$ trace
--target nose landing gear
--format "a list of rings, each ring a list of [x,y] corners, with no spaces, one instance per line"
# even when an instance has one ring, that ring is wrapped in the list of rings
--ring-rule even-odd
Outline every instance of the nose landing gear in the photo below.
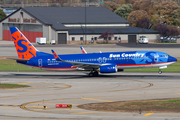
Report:
[[[158,73],[161,74],[162,74],[162,72],[160,68]]]

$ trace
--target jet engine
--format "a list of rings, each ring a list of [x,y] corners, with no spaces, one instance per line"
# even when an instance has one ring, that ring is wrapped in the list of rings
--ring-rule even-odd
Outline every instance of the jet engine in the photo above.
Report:
[[[106,66],[101,66],[100,68],[100,72],[103,73],[116,73],[118,70],[116,65],[104,65]]]

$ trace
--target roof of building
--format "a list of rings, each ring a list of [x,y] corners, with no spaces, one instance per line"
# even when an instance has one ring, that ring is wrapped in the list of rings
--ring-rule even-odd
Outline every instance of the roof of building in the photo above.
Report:
[[[71,34],[85,34],[85,28],[83,27],[79,28],[81,27],[73,28],[67,27],[63,24],[84,24],[85,22],[85,7],[29,7],[25,8],[20,8],[18,9],[10,15],[0,21],[1,22],[7,18],[14,14],[21,9],[39,21],[46,25],[51,25],[53,29],[57,31],[60,30],[68,30],[70,35]],[[86,24],[129,24],[129,22],[123,18],[111,11],[104,7],[86,7]],[[159,32],[157,31],[146,29],[134,27],[128,26],[130,27],[87,27],[86,33],[89,34],[101,34],[107,30],[111,30],[112,33],[117,34],[159,34]]]
[[[55,30],[59,30],[66,29],[66,27],[62,24],[80,24],[85,23],[85,7],[28,7],[26,8],[22,8],[24,11],[33,16],[45,24],[51,24],[52,26]],[[127,23],[128,24],[129,22],[123,18],[119,16],[113,12],[104,7],[86,7],[86,23],[89,24],[95,24],[93,23],[100,24],[110,24],[114,23],[119,24]]]
[[[134,27],[128,26],[130,27],[115,27],[111,28],[113,27],[99,28],[87,28],[86,30],[86,34],[101,34],[107,31],[108,29],[111,33],[116,34],[159,34],[159,32],[157,31],[146,29]],[[75,29],[71,28],[73,29],[69,29],[69,34],[83,34],[85,33],[85,29],[83,28]]]

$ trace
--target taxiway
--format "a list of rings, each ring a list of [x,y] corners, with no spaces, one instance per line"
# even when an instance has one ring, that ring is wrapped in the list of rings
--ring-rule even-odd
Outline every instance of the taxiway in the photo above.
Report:
[[[154,99],[169,98],[180,98],[180,73],[164,73],[160,75],[157,73],[124,73],[126,72],[105,75],[101,75],[97,77],[87,77],[87,75],[80,72],[0,72],[0,83],[13,83],[30,85],[31,87],[26,88],[8,89],[0,89],[0,119],[4,119],[13,120],[11,119],[27,120],[34,119],[32,120],[47,119],[72,119],[79,120],[98,119],[104,120],[109,119],[144,120],[144,119],[149,120],[167,120],[171,119],[176,120],[180,119],[180,114],[176,113],[144,113],[142,108],[142,114],[139,114],[139,110],[135,113],[108,112],[93,111],[81,109],[76,106],[82,104],[102,102],[106,102],[121,101]],[[72,104],[73,108],[55,108],[55,104]],[[46,109],[42,108],[47,105]]]

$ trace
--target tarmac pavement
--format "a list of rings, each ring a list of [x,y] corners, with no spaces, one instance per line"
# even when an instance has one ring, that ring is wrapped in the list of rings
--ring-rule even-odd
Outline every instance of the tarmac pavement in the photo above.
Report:
[[[140,114],[138,109],[136,113],[120,112],[112,112],[94,111],[81,109],[76,106],[83,104],[102,102],[124,101],[131,100],[161,99],[164,98],[180,98],[180,73],[165,73],[161,74],[155,73],[128,73],[124,72],[112,74],[103,74],[97,77],[87,77],[87,75],[81,72],[0,72],[0,83],[11,83],[24,84],[33,86],[28,88],[8,89],[0,89],[0,119],[5,120],[32,120],[46,119],[87,120],[91,119],[96,120],[117,119],[128,120],[145,120],[180,120],[180,113],[144,113],[142,108],[142,114]],[[146,50],[160,51],[165,52],[175,57],[180,57],[178,45],[174,46],[170,44],[166,47],[158,46],[154,47],[151,45],[131,45],[123,44],[119,45],[113,44],[108,45],[83,45],[87,52],[91,53],[95,52],[128,51]],[[52,48],[59,54],[70,54],[81,53],[79,46],[81,45],[41,45],[33,44],[38,50],[50,53]],[[12,41],[0,41],[0,57],[18,56]],[[73,107],[71,109],[67,108],[56,108],[54,104],[72,104]],[[47,105],[46,109],[42,108]]]
[[[0,89],[0,119],[10,119],[8,120],[17,119],[31,119],[35,120],[44,119],[67,119],[69,120],[74,119],[81,120],[91,119],[95,120],[118,119],[133,120],[131,119],[140,120],[176,120],[180,119],[180,113],[144,113],[142,108],[142,114],[140,114],[138,109],[136,113],[124,112],[114,112],[94,111],[81,109],[76,106],[82,104],[104,102],[122,101],[137,100],[156,99],[169,98],[180,98],[180,73],[164,73],[160,75],[157,73],[124,73],[126,72],[105,75],[103,74],[98,77],[94,77],[92,78],[80,72],[0,72],[0,83],[13,83],[30,85],[30,88],[4,89]],[[55,105],[58,104],[72,104],[73,108],[56,108]],[[47,105],[46,109],[42,108]]]

